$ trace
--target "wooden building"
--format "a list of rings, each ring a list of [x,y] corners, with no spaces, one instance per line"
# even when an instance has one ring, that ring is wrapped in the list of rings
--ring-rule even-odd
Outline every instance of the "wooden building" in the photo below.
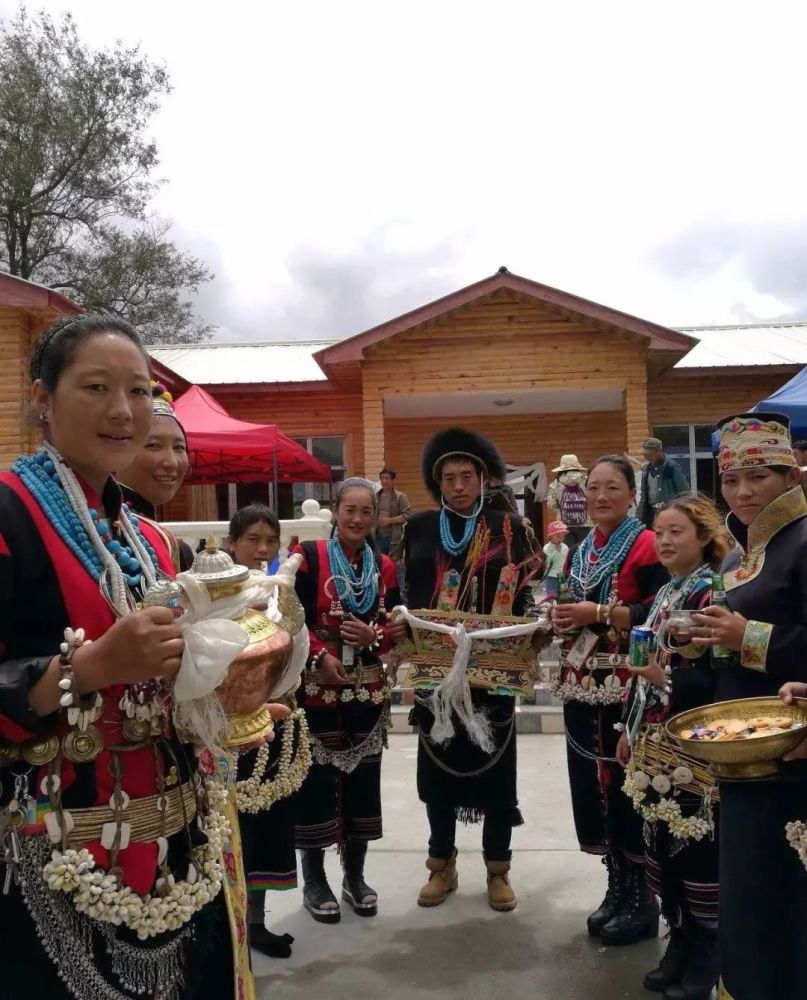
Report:
[[[807,329],[798,331],[804,356],[752,350],[754,338],[740,337],[725,358],[713,351],[702,366],[697,357],[709,349],[705,330],[678,332],[503,271],[363,333],[332,344],[225,344],[155,349],[153,354],[177,393],[190,381],[203,383],[236,418],[274,422],[333,466],[335,478],[358,473],[374,480],[385,463],[398,470],[398,484],[418,507],[431,503],[421,480],[419,461],[423,442],[438,428],[457,423],[491,436],[511,466],[542,462],[551,470],[564,453],[576,453],[584,464],[606,451],[640,453],[640,445],[651,431],[659,435],[699,489],[714,488],[709,436],[714,422],[730,412],[747,408],[780,386],[807,362]],[[308,494],[327,502],[328,496],[313,486],[298,486],[278,498],[284,516]],[[266,487],[229,490],[230,504],[267,496]],[[227,515],[225,492],[219,491],[219,516]],[[180,519],[185,509],[179,497],[170,514]]]
[[[418,468],[422,444],[438,428],[459,423],[491,436],[510,465],[544,464],[550,470],[564,453],[576,453],[584,465],[606,451],[640,453],[640,445],[650,432],[657,433],[699,489],[714,488],[709,433],[720,416],[749,407],[771,393],[807,364],[807,327],[796,323],[785,327],[672,330],[502,270],[494,275],[365,332],[335,343],[265,343],[170,346],[151,349],[156,373],[178,397],[192,382],[205,386],[235,418],[275,423],[332,467],[335,479],[358,473],[374,480],[385,463],[398,471],[398,486],[409,494],[416,508],[430,504]],[[76,305],[46,289],[0,274],[0,332],[4,362],[0,403],[0,460],[6,466],[28,442],[18,420],[26,383],[23,360],[36,333],[59,312],[78,312]],[[208,497],[208,516],[228,517],[231,509],[254,498],[272,499],[268,484],[218,486],[216,504]],[[277,500],[281,515],[288,518],[307,495],[328,502],[328,487],[299,484],[282,488]],[[173,521],[199,515],[200,498],[185,489],[164,514]]]
[[[0,272],[0,467],[6,468],[23,452],[31,449],[35,442],[34,429],[28,413],[29,394],[28,361],[31,346],[39,334],[60,315],[74,315],[83,312],[78,306],[66,297],[46,287]]]

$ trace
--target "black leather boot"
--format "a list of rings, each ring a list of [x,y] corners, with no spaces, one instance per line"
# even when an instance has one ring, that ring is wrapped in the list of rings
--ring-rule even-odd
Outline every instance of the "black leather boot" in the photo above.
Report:
[[[679,985],[670,986],[664,994],[664,1000],[709,1000],[718,981],[720,970],[718,943],[718,922],[688,917],[686,927],[688,939],[688,955],[683,979]]]
[[[666,951],[659,964],[656,968],[646,974],[643,982],[644,988],[650,991],[662,993],[670,986],[678,984],[682,981],[685,969],[688,950],[687,946],[688,942],[683,926],[679,927],[670,927]]]
[[[616,913],[601,930],[600,938],[604,944],[614,946],[630,945],[644,939],[658,937],[659,909],[655,898],[651,896],[646,881],[643,865],[625,861],[627,872]]]
[[[344,876],[342,891],[342,897],[353,909],[357,915],[369,917],[377,915],[377,894],[375,890],[368,886],[364,880],[364,867],[367,850],[367,842],[351,838],[345,842],[343,858]]]
[[[588,932],[590,936],[599,936],[603,927],[615,914],[618,906],[620,890],[620,859],[617,855],[607,854],[601,859],[607,870],[608,882],[606,893],[600,905],[587,919]]]
[[[303,878],[304,878],[303,899],[304,906],[316,921],[326,923],[338,923],[341,918],[339,904],[328,883],[324,867],[324,851],[320,849],[305,849],[301,851]]]

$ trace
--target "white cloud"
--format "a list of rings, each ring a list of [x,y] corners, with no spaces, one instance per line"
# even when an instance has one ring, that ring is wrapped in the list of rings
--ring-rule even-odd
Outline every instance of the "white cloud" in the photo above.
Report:
[[[405,5],[311,0],[302,4],[172,3],[141,0],[136,8],[94,0],[71,0],[82,36],[98,45],[120,36],[169,64],[175,88],[154,126],[167,183],[157,202],[189,247],[206,256],[218,277],[200,298],[207,315],[238,339],[340,336],[493,272],[500,266],[664,323],[730,322],[736,305],[755,309],[769,300],[763,275],[782,270],[777,247],[763,238],[764,227],[807,213],[801,43],[807,15],[800,5],[682,2],[555,3],[505,0],[496,3],[412,0]],[[731,253],[739,225],[762,259],[752,267],[715,268],[697,234],[707,219],[724,226],[725,248],[709,240],[710,253]],[[652,252],[683,231],[696,237],[680,245],[678,262],[661,267]],[[782,308],[802,307],[791,293]]]

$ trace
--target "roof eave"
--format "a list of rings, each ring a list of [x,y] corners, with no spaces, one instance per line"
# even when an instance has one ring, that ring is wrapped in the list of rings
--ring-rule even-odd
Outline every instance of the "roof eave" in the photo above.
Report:
[[[373,344],[420,325],[501,289],[508,289],[554,306],[572,311],[594,320],[610,324],[647,338],[651,349],[678,350],[688,351],[696,343],[697,339],[676,331],[563,291],[505,271],[497,273],[400,316],[315,353],[313,357],[327,374],[326,366],[342,362],[361,360],[364,349]]]
[[[740,365],[728,365],[676,366],[670,369],[671,373],[680,375],[707,374],[736,375],[768,373],[772,374],[783,373],[788,373],[801,370],[806,365],[796,362],[781,362],[774,364]]]
[[[198,383],[207,390],[214,393],[231,394],[247,391],[271,392],[276,391],[301,391],[305,390],[322,391],[335,391],[333,384],[326,379],[318,379],[309,381],[297,380],[298,381],[258,382]]]
[[[6,273],[0,273],[0,304],[5,307],[18,308],[32,312],[48,312],[75,315],[83,313],[83,308],[65,296],[43,285]]]

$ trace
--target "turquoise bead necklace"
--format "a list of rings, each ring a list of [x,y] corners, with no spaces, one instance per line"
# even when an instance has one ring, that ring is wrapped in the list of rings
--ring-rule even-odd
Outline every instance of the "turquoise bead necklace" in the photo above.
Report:
[[[453,536],[448,512],[445,506],[441,509],[439,523],[441,544],[445,552],[454,558],[460,556],[467,551],[476,530],[477,520],[481,512],[483,503],[481,496],[474,507],[474,511],[469,515],[456,515],[465,519],[466,523],[461,537],[458,541]]]
[[[46,444],[43,450],[31,456],[21,456],[12,467],[65,543],[92,577],[99,582],[106,580],[111,586],[112,604],[122,615],[128,603],[124,587],[143,590],[155,582],[158,560],[155,550],[140,531],[138,518],[130,513],[127,504],[122,504],[119,520],[123,541],[116,539],[106,518],[100,517],[97,511],[88,507],[82,490],[75,476],[55,449]]]
[[[590,600],[600,603],[607,602],[613,575],[618,572],[636,540],[645,529],[644,523],[629,515],[610,535],[601,548],[595,545],[595,532],[593,528],[573,554],[571,569],[570,590],[576,601]]]
[[[361,568],[357,571],[350,562],[339,539],[335,534],[328,540],[328,555],[334,583],[340,603],[352,613],[359,616],[365,615],[375,606],[379,594],[377,565],[372,549],[365,540],[361,555]]]

